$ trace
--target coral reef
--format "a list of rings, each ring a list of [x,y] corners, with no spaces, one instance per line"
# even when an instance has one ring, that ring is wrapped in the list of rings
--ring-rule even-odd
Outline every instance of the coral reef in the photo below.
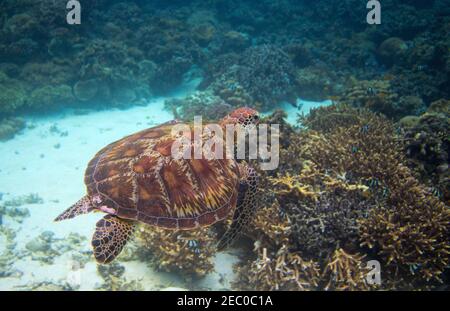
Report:
[[[9,78],[6,74],[0,71],[0,115],[7,115],[12,113],[22,108],[26,103],[26,92],[24,86],[18,80]]]
[[[404,143],[407,156],[411,167],[418,172],[419,179],[432,188],[437,197],[442,198],[448,205],[450,202],[450,193],[449,189],[450,183],[450,175],[448,166],[450,153],[450,145],[449,132],[450,134],[449,112],[450,102],[445,100],[433,102],[426,113],[425,113],[413,123],[408,126],[400,123],[404,131]]]
[[[378,49],[378,55],[384,64],[390,65],[397,64],[404,60],[407,53],[408,47],[405,41],[396,37],[392,37],[387,39],[381,43]]]
[[[206,121],[218,119],[236,106],[251,106],[263,111],[273,110],[281,100],[295,104],[297,97],[316,100],[331,99],[336,103],[330,107],[315,109],[307,116],[299,116],[300,128],[293,128],[282,119],[286,116],[278,110],[263,121],[280,124],[281,162],[277,172],[261,172],[261,206],[245,233],[255,247],[236,268],[238,273],[237,288],[275,290],[434,289],[442,282],[448,287],[449,245],[449,145],[450,51],[448,5],[443,1],[383,0],[383,23],[374,27],[365,23],[366,7],[356,0],[331,1],[243,1],[233,0],[173,2],[136,0],[124,2],[82,1],[84,22],[78,27],[68,27],[63,15],[54,13],[64,6],[65,0],[5,1],[0,2],[0,140],[11,139],[26,126],[20,115],[31,112],[44,114],[73,106],[81,114],[88,108],[127,107],[144,103],[152,96],[165,95],[198,72],[203,75],[200,91],[185,98],[168,100],[165,105],[178,118],[188,121],[201,114]],[[152,229],[140,229],[135,248],[120,256],[123,261],[139,258],[162,270],[182,272],[186,276],[203,276],[211,271],[216,228],[187,232],[173,232]],[[22,255],[51,264],[53,256],[68,251],[63,243],[48,232],[29,240]],[[22,204],[43,203],[39,197],[32,195],[0,201],[0,222],[21,222],[28,215]],[[3,252],[0,258],[0,278],[21,274],[11,266],[17,256],[14,252],[14,232],[1,225]],[[104,282],[100,289],[141,289],[139,282],[125,280],[123,266],[98,267]],[[381,262],[384,278],[380,288],[364,283],[365,262],[371,258]],[[28,285],[33,289],[73,289],[67,284],[41,282]],[[63,136],[68,133],[55,127],[48,130],[53,134]],[[83,238],[72,235],[74,248]],[[83,253],[77,260],[84,261],[88,254]]]
[[[365,255],[357,254],[352,254],[346,253],[342,248],[336,249],[330,257],[326,265],[322,274],[323,280],[328,280],[324,288],[326,290],[369,290],[366,280],[368,270],[365,268],[364,263]]]
[[[242,105],[252,105],[264,110],[268,110],[280,101],[286,101],[294,103],[296,98],[295,89],[295,74],[291,60],[287,54],[281,49],[272,45],[262,45],[248,48],[235,64],[228,64],[228,68],[224,69],[219,69],[218,73],[211,72],[210,74],[216,77],[214,83],[210,86],[214,91],[215,94],[221,97],[229,103],[235,106]]]
[[[419,96],[427,105],[440,98],[448,98],[449,80],[448,24],[440,1],[434,1],[428,5],[419,6],[414,2],[400,2],[386,0],[383,4],[385,12],[382,25],[371,27],[361,17],[367,14],[365,6],[354,0],[346,0],[332,6],[335,14],[330,14],[330,4],[323,0],[310,3],[289,0],[275,3],[264,1],[250,4],[239,1],[194,1],[173,3],[132,1],[128,2],[82,1],[85,23],[75,27],[68,27],[64,18],[53,13],[65,4],[62,0],[40,0],[15,6],[5,0],[1,5],[0,67],[13,79],[23,78],[24,82],[0,92],[6,100],[0,100],[1,114],[20,112],[23,103],[32,91],[47,86],[68,86],[79,93],[72,105],[95,104],[105,106],[122,106],[140,103],[149,96],[167,93],[182,82],[186,73],[197,66],[205,73],[204,86],[213,86],[214,93],[234,106],[244,103],[268,109],[281,100],[294,101],[296,95],[311,99],[324,99],[329,96],[341,95],[347,90],[349,77],[355,77],[358,81],[382,80],[384,76],[391,76],[394,92],[399,96]],[[46,112],[39,104],[35,110]]]
[[[350,290],[419,288],[426,289],[436,287],[442,279],[449,260],[450,213],[448,208],[414,177],[413,171],[409,169],[393,123],[387,119],[366,109],[356,109],[343,103],[313,110],[309,116],[300,118],[305,129],[291,131],[287,144],[280,151],[280,166],[277,174],[271,173],[263,175],[261,187],[262,203],[246,233],[255,243],[254,255],[236,267],[239,277],[236,288],[269,289],[298,289]],[[368,284],[365,278],[367,274],[366,262],[373,259],[378,260],[387,275],[380,287]],[[293,266],[291,256],[297,256],[304,265],[303,269]],[[284,269],[297,278],[282,278]]]
[[[67,85],[60,85],[56,86],[44,86],[40,88],[36,89],[32,91],[29,97],[29,103],[32,103],[30,109],[33,110],[50,110],[61,109],[61,107],[66,107],[70,105],[74,100],[71,88]]]
[[[204,121],[211,121],[220,119],[232,111],[233,107],[219,97],[214,95],[207,91],[203,92],[199,91],[182,99],[176,99],[178,98],[170,99],[165,101],[165,108],[173,112],[175,118],[185,121],[192,122],[195,116],[201,116]]]
[[[20,118],[14,118],[8,117],[10,118],[5,118],[0,121],[0,141],[3,141],[8,140],[14,138],[15,135],[24,129],[26,124],[25,120],[24,120]]]
[[[138,231],[137,238],[139,257],[143,260],[150,263],[154,267],[163,271],[176,272],[180,273],[187,278],[198,277],[202,277],[213,270],[212,258],[215,253],[215,235],[210,228],[199,229],[194,231],[174,231],[145,226],[141,226]]]
[[[382,113],[392,119],[398,120],[405,116],[419,114],[425,107],[423,100],[417,96],[411,96],[407,95],[403,96],[399,96],[399,95],[392,86],[390,80],[372,80],[370,81],[354,81],[353,86],[347,89],[342,96],[338,97],[338,101],[351,104],[356,107],[360,107],[369,109],[373,111]]]

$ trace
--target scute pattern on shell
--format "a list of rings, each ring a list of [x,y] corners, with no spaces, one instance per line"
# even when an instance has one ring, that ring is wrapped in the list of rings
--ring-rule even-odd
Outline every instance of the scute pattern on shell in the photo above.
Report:
[[[195,160],[175,159],[171,157],[171,146],[175,139],[171,134],[171,124],[166,124],[128,136],[111,144],[99,151],[89,164],[85,174],[85,181],[89,195],[99,194],[103,199],[102,203],[116,210],[118,217],[141,221],[148,224],[171,229],[190,229],[210,225],[225,218],[236,203],[239,178],[239,172],[237,164],[234,159],[212,160],[203,159]]]

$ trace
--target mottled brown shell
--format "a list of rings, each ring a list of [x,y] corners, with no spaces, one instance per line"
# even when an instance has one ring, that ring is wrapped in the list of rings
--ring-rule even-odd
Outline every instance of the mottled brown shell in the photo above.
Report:
[[[175,139],[171,134],[171,130],[174,123],[167,123],[160,126],[145,130],[124,138],[107,146],[98,152],[88,165],[85,175],[85,181],[89,196],[98,194],[102,199],[101,204],[114,209],[118,217],[140,221],[148,224],[171,229],[191,229],[203,226],[207,226],[225,218],[236,203],[239,178],[239,171],[237,163],[231,159],[216,160],[196,159],[187,160],[183,159],[177,160],[171,157],[171,147]]]

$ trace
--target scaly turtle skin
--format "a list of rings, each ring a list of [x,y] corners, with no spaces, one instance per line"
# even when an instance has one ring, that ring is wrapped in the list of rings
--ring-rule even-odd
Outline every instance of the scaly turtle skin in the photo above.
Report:
[[[94,211],[101,211],[108,214],[97,223],[92,243],[96,260],[101,263],[109,263],[119,254],[133,233],[136,222],[173,230],[188,230],[211,225],[226,218],[230,211],[234,210],[233,224],[220,240],[218,244],[219,250],[230,244],[250,218],[255,208],[256,172],[244,163],[239,164],[233,159],[176,159],[172,157],[172,145],[176,139],[171,132],[177,121],[172,121],[126,137],[107,146],[98,152],[89,163],[85,173],[85,182],[88,194],[54,220],[59,221]],[[240,124],[246,127],[257,122],[257,112],[249,108],[241,108],[236,110],[222,120],[222,128],[227,124]]]

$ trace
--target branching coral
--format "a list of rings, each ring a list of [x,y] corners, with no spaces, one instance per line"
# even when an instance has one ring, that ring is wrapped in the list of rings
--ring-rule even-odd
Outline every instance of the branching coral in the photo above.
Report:
[[[327,283],[324,287],[325,290],[368,290],[369,288],[366,281],[368,270],[365,266],[364,262],[365,256],[360,254],[349,254],[340,248],[335,250],[333,254],[330,257],[326,265],[322,274],[322,278]]]
[[[388,119],[364,109],[356,109],[346,105],[341,104],[315,110],[310,116],[302,118],[308,129],[290,133],[290,143],[280,151],[280,171],[278,175],[265,174],[261,185],[263,193],[272,193],[265,196],[265,206],[257,212],[248,234],[255,242],[258,259],[249,262],[245,273],[252,275],[253,282],[260,281],[268,288],[277,288],[278,281],[267,285],[267,279],[278,280],[270,261],[263,265],[257,265],[261,260],[259,252],[266,248],[267,258],[275,260],[278,249],[286,249],[289,254],[298,254],[302,259],[316,262],[321,272],[319,285],[315,288],[336,290],[377,289],[364,281],[366,259],[370,258],[379,260],[386,276],[381,286],[387,289],[404,289],[409,287],[412,275],[419,276],[415,283],[417,288],[429,288],[435,280],[439,280],[448,263],[450,227],[448,208],[414,178],[406,163],[394,126]]]
[[[302,259],[299,254],[290,252],[283,245],[276,254],[267,254],[267,249],[258,250],[258,259],[248,262],[244,265],[237,266],[236,269],[240,278],[235,284],[240,288],[244,288],[248,290],[312,290],[319,285],[320,277],[320,270],[318,264],[313,261],[307,261]]]
[[[436,199],[429,193],[412,177],[403,176],[404,179],[393,187],[388,206],[372,211],[370,217],[361,220],[361,233],[362,245],[375,249],[384,260],[388,269],[401,269],[404,274],[409,277],[417,276],[416,283],[421,279],[428,281],[441,281],[441,275],[448,266],[450,251],[449,231],[450,221],[450,209]]]
[[[213,267],[212,258],[215,253],[215,234],[208,228],[204,228],[194,231],[175,231],[143,226],[139,228],[137,236],[137,242],[140,246],[139,249],[142,260],[148,261],[156,268],[166,271],[173,271],[180,272],[186,276],[190,276],[201,277],[212,271]]]
[[[342,194],[327,194],[322,196],[315,204],[303,202],[300,199],[297,204],[289,203],[285,203],[286,212],[291,222],[292,230],[292,242],[298,249],[302,250],[307,258],[324,258],[337,247],[344,247],[351,250],[358,244],[358,233],[359,227],[356,219],[365,218],[369,210],[374,209],[374,203],[365,199],[360,193],[345,192]]]

